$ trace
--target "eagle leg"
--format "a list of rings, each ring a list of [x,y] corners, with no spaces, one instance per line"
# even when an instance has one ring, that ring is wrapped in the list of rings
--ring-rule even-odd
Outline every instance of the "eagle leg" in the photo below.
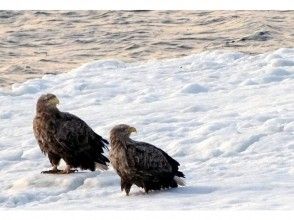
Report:
[[[132,184],[128,183],[125,185],[125,191],[127,196],[129,196],[129,194]]]
[[[144,189],[145,193],[148,194],[150,189],[149,189],[147,185],[143,182],[142,184]]]
[[[40,172],[43,174],[58,174],[62,172],[63,171],[56,168],[58,167],[54,165],[52,169],[50,170]]]
[[[127,196],[128,196],[131,188],[132,184],[125,180],[121,179],[121,191],[125,190]]]
[[[61,174],[68,174],[73,173],[79,171],[76,169],[71,169],[70,165],[67,165],[65,170],[63,170],[62,169]]]

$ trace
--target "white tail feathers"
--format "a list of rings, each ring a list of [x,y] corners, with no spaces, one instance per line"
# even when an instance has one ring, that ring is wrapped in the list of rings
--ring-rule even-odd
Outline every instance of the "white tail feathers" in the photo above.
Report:
[[[94,164],[96,165],[96,169],[104,170],[108,170],[108,166],[103,164],[98,163]]]
[[[174,179],[178,185],[183,186],[187,185],[186,184],[185,181],[181,178],[177,176],[174,176]]]

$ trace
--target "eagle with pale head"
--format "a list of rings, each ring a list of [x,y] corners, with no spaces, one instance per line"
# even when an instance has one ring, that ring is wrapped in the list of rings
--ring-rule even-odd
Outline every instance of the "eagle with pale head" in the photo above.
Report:
[[[144,189],[147,194],[151,190],[158,190],[166,188],[174,188],[179,186],[177,185],[185,185],[185,183],[181,177],[185,177],[183,173],[179,169],[180,164],[166,153],[162,150],[148,143],[136,141],[131,139],[129,135],[133,132],[137,132],[135,128],[125,124],[120,124],[113,127],[110,133],[111,150],[110,151],[110,162],[120,177],[121,179],[121,191],[125,190],[127,196],[129,194],[131,187],[134,184]]]
[[[76,168],[80,168],[84,170],[89,170],[94,171],[97,167],[104,170],[108,168],[108,158],[103,155],[103,149],[107,147],[108,141],[104,139],[93,131],[82,119],[72,114],[65,112],[61,112],[57,107],[59,100],[54,94],[45,94],[40,96],[36,105],[36,114],[33,123],[33,130],[36,139],[42,152],[47,155],[53,168],[48,171],[44,171],[41,173],[62,174],[68,174],[76,171]],[[61,159],[63,159],[67,165],[65,170],[59,170],[58,166]]]

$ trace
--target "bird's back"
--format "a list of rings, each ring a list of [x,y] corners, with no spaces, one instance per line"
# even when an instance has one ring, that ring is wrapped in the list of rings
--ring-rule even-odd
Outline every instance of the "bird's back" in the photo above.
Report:
[[[171,172],[172,168],[167,159],[160,149],[150,144],[143,142],[131,141],[133,142],[128,143],[127,148],[127,153],[129,164],[132,168],[136,170],[136,172],[144,172],[147,174],[152,173]]]
[[[103,151],[103,148],[107,148],[108,141],[104,139],[99,135],[94,132],[83,120],[76,116],[72,114],[68,113],[61,113],[60,117],[60,123],[56,134],[56,138],[61,147],[66,150],[65,158],[69,156],[68,160],[75,166],[81,166],[82,169],[86,169],[95,170],[95,163],[99,163],[105,165],[109,161],[106,157],[102,155]]]

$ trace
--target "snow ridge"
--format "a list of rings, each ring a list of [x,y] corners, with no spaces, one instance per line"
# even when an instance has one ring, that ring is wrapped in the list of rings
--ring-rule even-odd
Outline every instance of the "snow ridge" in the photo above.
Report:
[[[283,48],[270,53],[251,56],[243,53],[219,51],[205,52],[181,58],[129,64],[116,60],[99,61],[87,64],[68,73],[55,76],[47,75],[40,79],[35,79],[13,86],[10,92],[0,90],[0,208],[41,209],[203,209],[227,208],[240,209],[294,209],[294,138],[294,48]],[[108,139],[110,129],[121,122],[137,127],[138,133],[132,138],[152,143],[166,151],[181,164],[180,169],[186,176],[186,186],[171,190],[157,191],[145,195],[141,189],[133,186],[129,198],[120,192],[119,179],[112,168],[106,171],[89,172],[85,171],[65,176],[44,175],[39,173],[50,167],[48,159],[40,152],[32,132],[32,122],[35,112],[36,99],[42,94],[49,92],[56,94],[60,100],[60,109],[77,115],[83,119],[98,133]]]

